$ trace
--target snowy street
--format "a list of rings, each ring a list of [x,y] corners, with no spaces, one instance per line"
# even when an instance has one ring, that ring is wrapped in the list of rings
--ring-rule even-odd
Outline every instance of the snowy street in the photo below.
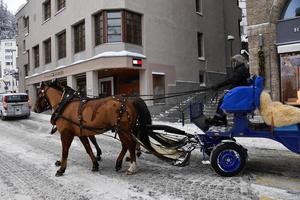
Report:
[[[300,156],[288,151],[281,145],[272,141],[263,139],[252,140],[244,139],[238,141],[248,148],[250,159],[244,172],[239,176],[231,178],[224,178],[217,175],[209,166],[201,163],[202,157],[198,149],[194,150],[191,157],[190,165],[183,168],[172,166],[160,160],[152,155],[143,153],[138,160],[138,172],[130,177],[125,174],[129,164],[124,161],[123,168],[120,172],[116,172],[114,168],[116,159],[121,147],[118,141],[102,135],[96,136],[103,153],[99,172],[91,172],[92,164],[78,138],[73,141],[70,151],[66,173],[61,177],[55,177],[56,168],[54,164],[56,160],[60,159],[61,147],[59,134],[49,135],[51,126],[47,115],[33,113],[29,119],[0,121],[0,199],[10,200],[61,199],[83,200],[94,199],[135,199],[139,200],[146,199],[210,199],[300,199]],[[168,124],[189,131],[196,132],[197,128],[189,124],[183,128],[178,124]]]

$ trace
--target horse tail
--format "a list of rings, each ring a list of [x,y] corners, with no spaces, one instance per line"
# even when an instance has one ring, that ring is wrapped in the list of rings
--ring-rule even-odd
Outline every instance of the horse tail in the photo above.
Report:
[[[138,122],[135,128],[134,134],[142,143],[147,149],[152,150],[154,150],[153,149],[150,142],[149,135],[149,133],[150,135],[152,130],[148,130],[147,127],[147,125],[151,125],[152,123],[151,115],[149,110],[146,104],[143,99],[139,98],[136,98],[133,102],[133,104],[138,114]]]
[[[138,122],[134,129],[134,133],[135,137],[139,140],[138,142],[154,155],[163,160],[169,162],[173,162],[174,160],[163,155],[156,151],[152,146],[150,141],[149,136],[154,135],[153,130],[147,128],[147,125],[151,125],[152,123],[151,115],[149,110],[144,100],[140,98],[136,98],[133,102],[133,104],[138,114]]]

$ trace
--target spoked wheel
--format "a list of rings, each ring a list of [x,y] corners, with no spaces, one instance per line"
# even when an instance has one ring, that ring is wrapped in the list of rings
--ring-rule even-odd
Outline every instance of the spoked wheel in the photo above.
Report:
[[[210,159],[212,168],[214,169],[216,173],[222,176],[229,177],[234,176],[240,173],[244,168],[246,163],[247,155],[246,150],[241,146],[234,142],[227,142],[225,143],[221,143],[214,148],[211,154]]]

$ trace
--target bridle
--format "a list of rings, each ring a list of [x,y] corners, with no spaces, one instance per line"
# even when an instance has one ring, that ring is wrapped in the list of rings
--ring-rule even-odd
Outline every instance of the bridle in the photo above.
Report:
[[[47,95],[47,92],[50,87],[49,85],[46,89],[41,89],[41,91],[39,93],[39,98],[43,100],[43,102],[44,100],[47,106],[40,112],[44,112],[44,111],[52,109],[49,99]]]

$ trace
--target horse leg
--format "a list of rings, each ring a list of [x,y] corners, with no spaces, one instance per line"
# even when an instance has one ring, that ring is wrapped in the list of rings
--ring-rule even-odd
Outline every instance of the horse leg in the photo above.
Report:
[[[120,139],[122,143],[122,145],[125,145],[129,151],[130,155],[130,159],[131,163],[130,166],[127,171],[127,175],[131,175],[135,173],[136,171],[136,143],[133,139],[130,134],[127,134],[123,132],[120,132],[119,135]]]
[[[123,159],[127,151],[127,149],[123,144],[122,142],[122,149],[117,159],[115,168],[117,172],[118,171],[121,170],[122,166]]]
[[[140,157],[142,153],[140,144],[138,142],[136,145],[136,156],[139,158]],[[130,157],[127,156],[125,159],[126,163],[127,162],[131,161]]]
[[[136,153],[137,157],[140,157],[142,153],[140,144],[138,142],[136,145],[136,150],[137,152]]]
[[[74,138],[74,135],[73,135],[69,133],[61,133],[62,152],[62,158],[60,164],[60,169],[57,171],[55,176],[62,176],[64,173],[66,169],[67,165],[67,161],[69,150],[69,149]]]
[[[129,140],[129,146],[128,148],[129,150],[131,163],[130,166],[127,171],[127,175],[131,175],[135,173],[136,171],[136,166],[137,168],[136,161],[136,142],[132,140]]]
[[[100,161],[101,159],[102,151],[98,144],[95,136],[88,136],[90,141],[92,142],[96,149],[97,153],[97,160]]]
[[[99,165],[97,160],[95,156],[94,155],[94,154],[90,145],[87,137],[83,136],[84,137],[79,137],[82,143],[83,144],[86,151],[90,157],[93,163],[93,166],[92,171],[99,171]]]

